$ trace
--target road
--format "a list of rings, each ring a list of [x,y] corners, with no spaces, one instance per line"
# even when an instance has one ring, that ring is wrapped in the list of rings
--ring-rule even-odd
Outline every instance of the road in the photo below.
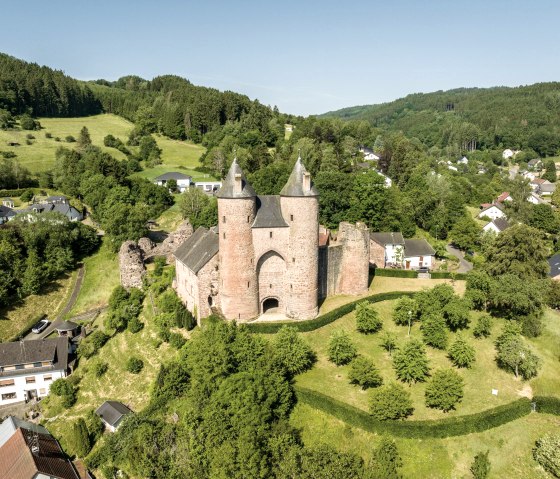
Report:
[[[450,254],[458,258],[459,260],[459,268],[455,272],[462,273],[466,273],[473,269],[473,264],[469,262],[464,259],[462,251],[448,244],[446,247],[446,251]]]

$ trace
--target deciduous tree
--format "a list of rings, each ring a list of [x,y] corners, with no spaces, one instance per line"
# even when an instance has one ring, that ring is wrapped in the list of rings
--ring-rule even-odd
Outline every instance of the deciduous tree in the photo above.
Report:
[[[425,393],[426,405],[429,407],[440,409],[445,412],[454,409],[458,402],[460,402],[463,396],[463,380],[457,372],[451,369],[443,369],[435,372],[433,376],[427,384]]]
[[[406,383],[419,382],[423,382],[429,374],[430,369],[426,351],[422,342],[418,340],[411,339],[400,349],[393,355],[393,366],[395,370],[397,378]]]

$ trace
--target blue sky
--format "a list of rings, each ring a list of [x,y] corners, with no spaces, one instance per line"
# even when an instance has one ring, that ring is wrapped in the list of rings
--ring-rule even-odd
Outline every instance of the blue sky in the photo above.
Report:
[[[133,73],[148,79],[167,73],[181,75],[196,84],[243,93],[286,112],[308,115],[349,106],[385,102],[416,92],[426,92],[465,86],[517,85],[560,80],[560,2],[554,0],[510,1],[399,0],[387,1],[260,1],[98,0],[94,2],[58,0],[48,2],[30,0],[23,2],[6,2],[0,34],[0,51],[59,69],[78,79],[114,79]]]

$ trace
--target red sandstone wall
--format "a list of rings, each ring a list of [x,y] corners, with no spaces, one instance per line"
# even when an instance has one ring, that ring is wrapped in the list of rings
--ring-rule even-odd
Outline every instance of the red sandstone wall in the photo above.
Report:
[[[370,239],[370,264],[380,268],[385,268],[385,248],[374,241]]]
[[[368,290],[369,282],[369,269],[370,247],[369,231],[366,225],[362,223],[352,224],[344,222],[339,225],[338,241],[343,247],[339,286],[337,292],[340,294],[362,294]]]

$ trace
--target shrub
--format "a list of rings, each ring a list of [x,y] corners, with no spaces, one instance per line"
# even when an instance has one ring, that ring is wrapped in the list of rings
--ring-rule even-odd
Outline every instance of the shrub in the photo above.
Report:
[[[490,462],[488,458],[489,452],[488,449],[485,453],[481,452],[475,455],[474,460],[470,468],[472,474],[474,479],[486,479],[490,472]]]
[[[315,354],[308,344],[298,333],[296,328],[288,326],[283,326],[273,340],[272,344],[274,352],[274,356],[289,374],[290,376],[294,376],[303,372],[311,368],[316,358]]]
[[[339,366],[349,363],[357,354],[356,346],[352,342],[347,332],[341,330],[337,330],[331,335],[328,350],[328,359]]]
[[[56,137],[53,139],[57,142],[60,142],[61,140],[61,138],[57,136],[58,137]]]
[[[196,320],[190,311],[182,304],[178,305],[175,311],[175,316],[176,326],[182,328],[186,329],[188,331],[192,330],[197,324]]]
[[[127,327],[128,331],[129,331],[134,334],[137,333],[143,329],[144,325],[137,317],[134,317],[128,322]]]
[[[26,139],[31,140],[35,139],[35,136],[29,133],[27,134],[26,135]]]
[[[373,333],[379,331],[382,326],[382,322],[377,311],[374,307],[374,305],[366,301],[363,301],[357,304],[355,313],[356,319],[356,328],[358,332],[366,334]]]
[[[126,365],[126,370],[131,373],[135,374],[139,374],[143,368],[144,364],[142,360],[136,357],[131,357],[127,360]]]
[[[26,202],[27,202],[31,201],[34,196],[34,192],[32,189],[28,189],[24,191],[20,196],[21,201]]]
[[[171,332],[169,336],[169,340],[168,341],[171,346],[178,350],[182,348],[186,343],[187,341],[182,335],[177,333]]]
[[[371,396],[370,403],[370,413],[375,419],[382,420],[389,420],[404,419],[412,414],[413,408],[410,393],[404,389],[404,387],[396,383],[392,383],[381,387],[374,390]]]
[[[547,434],[536,441],[533,451],[533,457],[544,469],[556,477],[560,477],[560,435]]]
[[[92,408],[87,414],[85,418],[86,424],[90,439],[92,445],[96,443],[98,439],[102,436],[104,429],[104,425],[101,419],[95,412]]]
[[[416,271],[407,270],[389,269],[376,268],[374,272],[374,276],[385,277],[390,277],[411,278],[417,278],[418,274]]]
[[[475,349],[470,345],[467,342],[460,334],[455,341],[450,347],[448,352],[450,359],[455,366],[461,368],[470,368],[472,364],[475,360]]]
[[[31,116],[27,114],[23,114],[20,118],[20,125],[22,129],[27,130],[39,130],[41,127],[40,123],[36,120],[34,120]]]
[[[33,143],[33,141],[29,139],[26,139],[26,145],[32,145]]]
[[[411,339],[401,349],[397,351],[393,357],[393,364],[397,378],[404,382],[410,383],[415,382],[423,382],[429,374],[429,363],[423,343],[419,340]]]
[[[95,377],[99,378],[101,377],[107,372],[108,368],[108,363],[103,361],[99,361],[93,364],[93,372],[95,376]]]
[[[84,458],[90,451],[92,446],[85,420],[81,417],[74,421],[70,430],[69,439],[70,448],[77,457]]]
[[[402,479],[399,470],[403,464],[402,460],[399,454],[395,441],[391,438],[387,437],[383,437],[380,442],[379,446],[375,450],[370,464],[368,468],[373,472],[373,478],[396,479]]]
[[[96,330],[88,336],[87,341],[91,343],[97,350],[103,347],[109,339],[111,337],[102,331],[100,330]]]
[[[380,345],[391,355],[392,352],[395,348],[397,343],[395,334],[387,332],[385,332],[381,339]]]
[[[168,290],[159,296],[156,301],[157,307],[163,312],[168,313],[175,312],[178,307],[183,305],[174,291]]]
[[[418,305],[414,298],[407,297],[402,297],[397,303],[393,311],[393,316],[394,322],[398,325],[404,326],[409,324],[409,319],[411,323],[417,318],[418,314]]]
[[[72,394],[74,390],[74,388],[67,379],[59,378],[52,383],[50,388],[50,392],[59,397]]]
[[[445,320],[441,314],[431,314],[422,320],[421,330],[423,335],[424,342],[429,345],[435,348],[444,350],[447,346],[448,340],[448,332]]]
[[[536,314],[530,314],[532,315],[524,316],[521,320],[521,327],[522,333],[525,337],[532,338],[537,337],[541,335],[544,327],[544,323],[541,316]]]
[[[473,330],[473,335],[477,338],[485,338],[490,336],[492,327],[492,318],[488,315],[483,315],[478,318],[476,325]]]
[[[463,396],[463,381],[457,372],[451,369],[437,370],[426,386],[425,394],[426,404],[429,407],[440,409],[445,412],[455,408],[455,405],[460,402]]]
[[[50,139],[52,138],[52,134],[49,132],[45,132],[45,138]]]
[[[76,139],[71,135],[69,135],[65,137],[65,141],[69,143],[77,142],[76,141]]]
[[[383,380],[377,368],[371,360],[362,356],[359,356],[351,361],[349,375],[350,383],[359,385],[362,389],[366,389],[380,386],[382,384]]]

